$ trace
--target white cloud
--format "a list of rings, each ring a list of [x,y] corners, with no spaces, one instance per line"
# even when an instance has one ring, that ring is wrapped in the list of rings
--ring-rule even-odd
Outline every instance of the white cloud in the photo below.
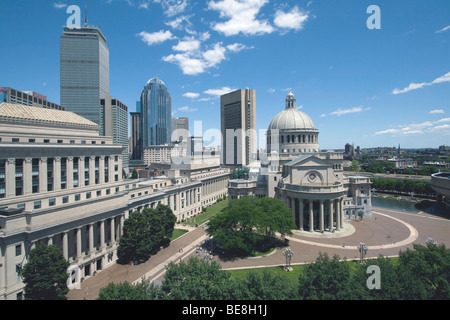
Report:
[[[196,75],[205,72],[205,64],[202,60],[195,58],[190,57],[189,54],[184,53],[182,54],[171,54],[162,58],[162,60],[166,62],[170,62],[178,65],[182,70],[184,74],[189,75]]]
[[[274,23],[277,27],[282,28],[288,29],[301,30],[304,24],[308,19],[308,14],[300,10],[297,5],[289,12],[285,12],[281,10],[277,10],[275,14]]]
[[[236,90],[229,87],[224,87],[220,88],[214,89],[209,89],[203,92],[206,94],[214,96],[220,96],[231,92]]]
[[[274,32],[274,28],[269,24],[267,20],[258,20],[257,16],[262,7],[270,1],[268,0],[220,0],[216,2],[212,1],[208,2],[208,9],[219,11],[220,17],[228,19],[226,22],[213,23],[213,29],[224,34],[226,36],[236,35],[240,33],[247,35],[256,35]]]
[[[168,31],[159,30],[161,31],[151,33],[145,32],[147,31],[143,31],[136,36],[140,36],[142,41],[146,43],[147,45],[151,46],[151,45],[160,43],[164,42],[168,40],[174,39],[174,37],[171,32],[167,30]]]
[[[216,66],[216,65],[220,63],[226,58],[225,56],[226,48],[223,47],[221,43],[216,43],[213,49],[208,50],[202,53],[203,58],[205,62],[205,64],[207,68]]]
[[[183,96],[189,98],[197,98],[201,95],[199,93],[187,92],[188,93],[184,93]]]
[[[372,108],[368,107],[364,108],[362,107],[352,107],[354,108],[344,109],[339,108],[339,109],[335,111],[330,113],[330,115],[342,116],[343,115],[353,113],[357,113],[369,110]]]
[[[67,7],[68,5],[64,3],[59,2],[57,3],[53,3],[53,7],[59,9],[61,9]]]
[[[320,117],[326,117],[328,115],[324,114],[321,114]]]
[[[446,31],[450,29],[450,25],[448,26],[447,26],[439,30],[435,31],[435,33],[440,33]]]
[[[375,135],[381,135],[385,134],[396,135],[408,135],[430,133],[437,133],[435,132],[444,133],[450,133],[450,118],[445,118],[435,121],[427,121],[420,123],[416,124],[402,125],[397,126],[397,128],[393,128],[375,132]]]
[[[238,44],[231,45],[224,47],[221,42],[216,43],[212,48],[204,51],[200,51],[200,41],[192,39],[181,41],[172,49],[183,52],[178,54],[171,54],[162,58],[163,61],[173,63],[178,65],[185,75],[196,75],[205,72],[210,68],[218,66],[223,60],[227,60],[227,53],[235,53],[248,47]]]
[[[184,40],[180,40],[177,45],[173,46],[172,49],[176,51],[186,52],[198,50],[200,47],[200,41],[195,39],[191,37],[192,38],[185,38]]]
[[[445,113],[445,111],[441,109],[434,109],[436,110],[432,110],[428,113],[433,114],[441,114]]]
[[[171,17],[181,13],[184,12],[187,6],[187,0],[163,0],[159,1],[159,0],[155,2],[161,2],[162,6],[165,11],[163,12],[169,17]]]
[[[189,112],[194,112],[198,110],[195,108],[190,108],[187,106],[182,107],[178,108],[178,111]]]
[[[410,83],[409,86],[403,89],[395,89],[393,90],[393,94],[407,93],[408,91],[420,89],[424,87],[433,85],[434,84],[446,82],[450,82],[450,72],[448,72],[448,73],[438,78],[437,78],[431,82],[414,83]]]
[[[229,50],[236,53],[246,49],[251,49],[255,48],[253,46],[249,47],[243,44],[239,43],[233,43],[235,44],[228,45],[227,48]]]
[[[267,91],[272,94],[276,91],[275,90],[274,88],[269,88]]]

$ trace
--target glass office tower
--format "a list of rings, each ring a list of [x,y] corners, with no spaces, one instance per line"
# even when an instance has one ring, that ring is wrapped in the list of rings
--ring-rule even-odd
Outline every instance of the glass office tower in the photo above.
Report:
[[[64,31],[60,38],[60,91],[61,97],[60,102],[66,109],[84,117],[100,125],[100,100],[109,96],[109,50],[106,43],[106,39],[99,28],[91,27],[71,28],[63,27]]]
[[[171,131],[172,108],[171,97],[164,82],[157,78],[152,78],[147,83],[141,95],[141,122],[142,128],[141,132],[142,144],[143,147],[158,145],[171,144]]]

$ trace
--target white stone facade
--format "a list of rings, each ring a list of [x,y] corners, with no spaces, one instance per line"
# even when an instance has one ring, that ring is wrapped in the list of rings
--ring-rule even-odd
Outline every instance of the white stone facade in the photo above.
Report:
[[[115,263],[117,256],[117,250],[124,222],[133,211],[156,206],[160,203],[170,206],[179,221],[195,216],[203,207],[213,203],[220,197],[226,194],[230,172],[216,167],[190,169],[182,174],[174,169],[169,176],[146,180],[123,180],[121,160],[122,145],[112,144],[112,137],[99,137],[98,126],[77,118],[63,125],[56,118],[72,115],[59,113],[47,114],[47,119],[33,120],[33,113],[29,114],[25,125],[18,119],[3,117],[1,111],[4,104],[0,106],[0,299],[22,299],[24,285],[19,274],[21,268],[26,264],[29,252],[39,242],[56,245],[62,249],[64,257],[70,262],[68,286],[75,289],[84,278]]]

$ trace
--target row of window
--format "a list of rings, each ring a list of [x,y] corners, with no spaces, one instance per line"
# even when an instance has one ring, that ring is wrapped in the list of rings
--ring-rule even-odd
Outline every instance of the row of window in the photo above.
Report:
[[[4,138],[0,137],[0,142],[4,142],[23,143],[42,143],[47,144],[51,143],[64,144],[85,144],[89,143],[85,140],[74,140],[56,139],[58,140],[52,139],[46,139],[24,138],[14,138],[16,137],[8,138]],[[99,141],[101,145],[106,143],[104,140],[100,141],[93,140],[89,142],[92,144],[97,144]]]

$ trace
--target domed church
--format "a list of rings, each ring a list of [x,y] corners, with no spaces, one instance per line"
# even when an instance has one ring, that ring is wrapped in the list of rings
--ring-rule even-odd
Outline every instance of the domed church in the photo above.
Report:
[[[319,146],[319,132],[311,118],[305,113],[296,108],[296,98],[290,91],[286,99],[285,109],[276,115],[270,123],[266,134],[267,150],[266,155],[261,155],[259,160],[250,164],[248,178],[230,180],[228,190],[230,199],[239,198],[243,196],[272,197],[281,199],[291,210],[299,231],[320,232],[334,232],[342,230],[346,219],[371,216],[371,200],[370,179],[362,176],[348,176],[343,173],[343,153],[335,152],[321,152]]]

